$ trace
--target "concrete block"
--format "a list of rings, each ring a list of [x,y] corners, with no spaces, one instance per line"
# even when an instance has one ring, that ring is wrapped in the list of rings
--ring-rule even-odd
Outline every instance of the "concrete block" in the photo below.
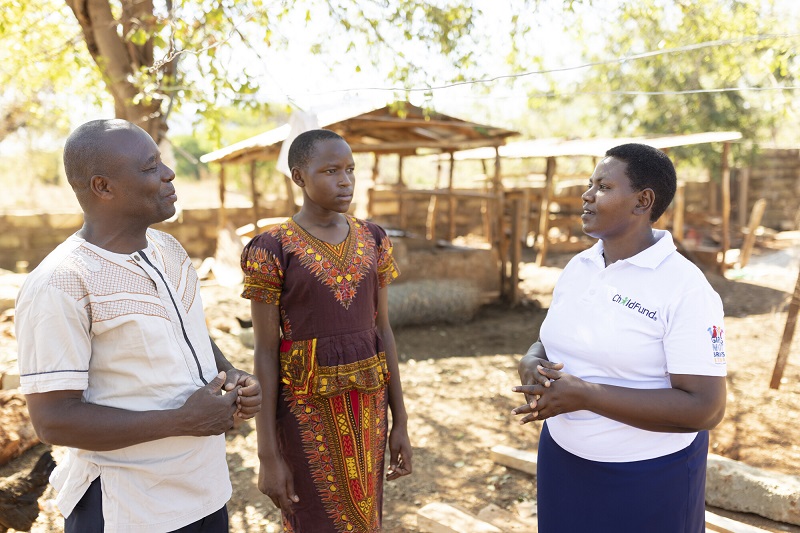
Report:
[[[10,370],[3,373],[0,378],[0,389],[5,390],[15,389],[19,388],[20,384],[20,377],[18,371],[14,370]]]
[[[535,476],[537,467],[537,453],[534,451],[521,450],[502,445],[496,445],[491,450],[491,457],[492,461],[498,464],[524,472]]]
[[[781,474],[757,468],[713,454],[709,454],[706,483],[706,504],[732,511],[753,513],[775,521],[800,525],[800,476]]]
[[[492,524],[486,522],[463,510],[447,504],[435,502],[427,505],[417,511],[417,525],[422,532],[431,533],[502,533],[502,530]]]
[[[710,533],[769,533],[765,530],[752,526],[706,511],[705,515],[706,531]]]
[[[528,519],[527,521],[523,521],[513,514],[493,504],[489,504],[478,512],[477,517],[482,520],[495,526],[505,533],[538,533],[538,528],[537,520],[535,516]]]

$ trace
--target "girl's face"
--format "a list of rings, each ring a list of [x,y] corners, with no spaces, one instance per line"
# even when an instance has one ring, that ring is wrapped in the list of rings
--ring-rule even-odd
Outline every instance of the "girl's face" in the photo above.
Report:
[[[581,197],[584,203],[581,217],[583,232],[592,237],[606,240],[623,235],[632,228],[637,215],[633,215],[639,200],[639,191],[634,190],[626,173],[627,163],[613,157],[606,157],[597,166],[591,177],[588,190],[583,193]]]
[[[305,202],[310,202],[326,210],[342,213],[346,213],[352,201],[355,181],[354,170],[354,160],[350,147],[345,141],[337,139],[329,139],[316,142],[308,164],[302,169],[297,168],[293,169],[292,177],[296,184],[304,190]]]

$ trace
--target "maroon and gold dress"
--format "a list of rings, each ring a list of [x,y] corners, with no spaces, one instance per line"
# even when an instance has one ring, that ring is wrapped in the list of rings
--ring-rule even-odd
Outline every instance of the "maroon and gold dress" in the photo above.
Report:
[[[346,216],[350,231],[342,243],[334,245],[315,238],[291,219],[256,237],[245,247],[241,263],[245,274],[244,298],[279,306],[281,315],[280,384],[276,419],[281,453],[292,471],[294,486],[300,500],[292,516],[283,515],[284,531],[298,533],[373,533],[381,530],[384,456],[387,434],[387,390],[389,375],[382,341],[376,327],[378,291],[398,276],[390,241],[383,229],[373,223]]]

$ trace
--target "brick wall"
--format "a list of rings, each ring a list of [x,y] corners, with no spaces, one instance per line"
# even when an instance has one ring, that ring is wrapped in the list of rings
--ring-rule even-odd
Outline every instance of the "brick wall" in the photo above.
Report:
[[[42,261],[48,253],[81,227],[83,220],[82,213],[49,213],[31,212],[24,214],[0,214],[0,268],[15,271],[24,267],[24,262],[27,262],[27,270],[31,270]],[[186,249],[190,257],[202,258],[214,255],[218,229],[218,208],[207,208],[205,209],[184,209],[175,222],[163,223],[153,226],[174,235]],[[253,221],[252,208],[226,208],[226,215],[234,226],[239,227]],[[261,217],[278,216],[267,209],[262,209]]]
[[[760,152],[750,169],[748,201],[748,213],[757,199],[764,198],[768,201],[762,222],[763,226],[779,230],[789,230],[798,229],[800,201],[800,149],[765,149]]]

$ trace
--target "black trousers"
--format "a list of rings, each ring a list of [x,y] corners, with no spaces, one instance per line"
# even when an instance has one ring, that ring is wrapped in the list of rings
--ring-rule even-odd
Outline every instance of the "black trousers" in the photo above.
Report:
[[[102,511],[102,500],[101,481],[99,476],[92,483],[71,514],[65,520],[64,533],[103,533],[104,527],[104,521]],[[221,509],[193,523],[176,530],[171,533],[229,533],[227,506],[223,506]]]

